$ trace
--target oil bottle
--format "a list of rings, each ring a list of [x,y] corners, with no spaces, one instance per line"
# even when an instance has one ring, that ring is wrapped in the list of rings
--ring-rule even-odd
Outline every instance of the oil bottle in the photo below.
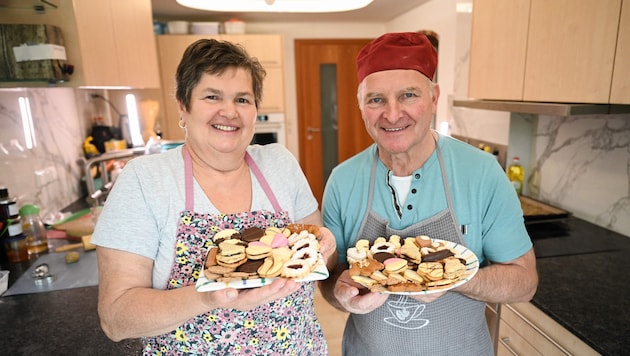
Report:
[[[514,156],[512,162],[508,167],[507,171],[507,175],[509,179],[516,191],[519,196],[522,195],[524,182],[524,169],[520,163],[520,159],[518,156]]]

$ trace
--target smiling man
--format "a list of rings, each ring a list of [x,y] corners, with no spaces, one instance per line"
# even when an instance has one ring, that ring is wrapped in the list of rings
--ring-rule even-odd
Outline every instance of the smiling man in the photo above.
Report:
[[[343,355],[378,355],[393,354],[416,355],[493,355],[493,350],[484,314],[485,302],[504,303],[529,301],[535,292],[538,281],[532,244],[525,228],[518,197],[495,158],[491,155],[433,130],[431,124],[440,92],[439,87],[433,80],[437,65],[437,52],[424,34],[410,33],[387,33],[365,46],[357,56],[358,99],[366,129],[375,143],[367,149],[337,166],[329,177],[323,199],[324,224],[336,237],[339,263],[322,287],[324,297],[337,308],[350,313],[343,336]],[[370,241],[398,234],[401,239],[423,235],[465,246],[477,256],[481,267],[472,280],[447,291],[393,294],[373,292],[353,281],[348,270],[346,251],[360,239]]]

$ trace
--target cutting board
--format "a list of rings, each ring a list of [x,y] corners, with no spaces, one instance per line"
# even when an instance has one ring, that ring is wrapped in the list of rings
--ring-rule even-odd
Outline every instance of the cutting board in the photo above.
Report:
[[[27,294],[91,286],[98,286],[98,273],[96,251],[76,251],[80,253],[80,260],[72,264],[67,264],[64,258],[67,253],[55,253],[53,252],[40,256],[30,267],[2,296],[7,296],[21,294]],[[36,284],[32,277],[32,273],[35,267],[43,263],[48,263],[50,274],[54,276],[53,281]]]
[[[55,230],[63,231],[70,237],[79,237],[92,234],[94,230],[94,226],[93,215],[90,209],[86,209],[81,211],[74,214],[68,218],[61,222],[57,223],[52,226]]]

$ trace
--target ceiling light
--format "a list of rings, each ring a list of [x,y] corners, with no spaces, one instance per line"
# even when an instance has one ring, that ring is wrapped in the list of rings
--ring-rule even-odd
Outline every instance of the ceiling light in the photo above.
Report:
[[[224,12],[299,12],[310,13],[333,12],[339,12],[353,10],[363,8],[369,4],[374,0],[176,0],[180,5],[188,7],[202,10]]]

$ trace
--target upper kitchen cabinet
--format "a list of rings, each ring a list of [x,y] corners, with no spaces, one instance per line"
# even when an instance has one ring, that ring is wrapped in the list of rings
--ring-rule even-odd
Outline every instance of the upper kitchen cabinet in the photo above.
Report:
[[[617,44],[610,99],[610,103],[615,104],[626,104],[630,103],[630,29],[630,1],[624,0],[622,7],[618,35]]]
[[[250,55],[257,58],[264,67],[267,73],[263,86],[263,96],[261,105],[258,109],[258,113],[280,113],[285,111],[284,84],[283,48],[282,36],[270,34],[240,34],[238,35],[163,35],[157,36],[157,44],[164,103],[164,110],[163,135],[170,140],[179,140],[184,138],[184,131],[178,127],[179,113],[175,96],[175,73],[184,51],[191,44],[197,40],[205,38],[214,38],[240,44],[247,50]]]
[[[500,0],[474,0],[470,62],[469,96],[478,99],[512,100],[544,102],[585,103],[610,103],[611,90],[622,0],[582,0],[577,7],[572,0],[517,0],[508,2]]]
[[[469,96],[475,98],[513,100],[522,100],[527,42],[527,31],[529,16],[529,6],[530,0],[515,0],[511,1],[495,0],[475,0],[472,19],[469,82]]]
[[[151,0],[115,1],[71,0],[55,0],[43,3],[44,13],[37,13],[29,6],[24,6],[22,1],[8,0],[8,6],[0,11],[2,15],[7,14],[5,23],[24,24],[47,24],[59,27],[63,36],[68,64],[75,68],[67,83],[60,83],[61,86],[84,87],[160,88],[159,71],[152,16]],[[22,86],[28,83],[17,83]]]

